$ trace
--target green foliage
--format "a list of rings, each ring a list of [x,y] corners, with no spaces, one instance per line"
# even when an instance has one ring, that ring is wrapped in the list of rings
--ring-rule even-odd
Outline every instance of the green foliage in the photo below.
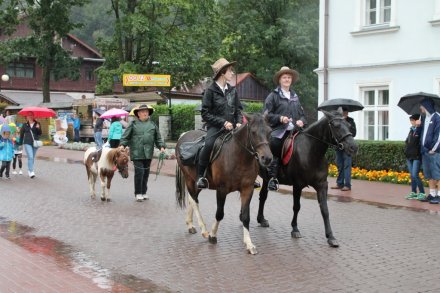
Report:
[[[405,143],[402,141],[376,141],[356,140],[359,147],[358,153],[353,158],[353,166],[369,170],[381,170],[406,171],[407,169],[404,151]],[[330,149],[326,155],[330,163],[336,163],[334,150]]]
[[[172,140],[177,140],[181,134],[181,133],[185,132],[189,130],[193,130],[195,126],[194,118],[196,105],[191,105],[181,104],[179,105],[172,106],[171,112],[172,114],[171,122],[172,126]]]
[[[259,102],[242,102],[244,108],[243,112],[248,113],[262,113],[263,111],[263,107],[264,107],[263,103]]]
[[[155,110],[152,115],[151,118],[158,126],[159,124],[159,115],[169,114],[169,109],[168,105],[164,104],[160,105],[157,105],[153,106]]]

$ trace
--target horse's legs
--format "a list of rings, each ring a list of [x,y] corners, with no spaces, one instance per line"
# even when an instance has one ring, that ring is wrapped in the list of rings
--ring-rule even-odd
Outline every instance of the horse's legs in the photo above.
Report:
[[[92,199],[95,199],[96,197],[95,187],[96,179],[96,175],[88,168],[90,167],[86,167],[88,177],[89,189],[90,194]]]
[[[243,225],[243,240],[249,253],[253,254],[257,254],[257,252],[256,248],[252,242],[250,235],[249,229],[250,217],[250,203],[252,198],[253,192],[253,186],[251,186],[251,187],[243,189],[241,192],[241,205],[240,220],[242,221]]]
[[[102,201],[106,201],[106,177],[104,175],[100,174],[99,175],[99,176],[101,184],[101,196],[100,196]]]
[[[216,195],[217,202],[217,206],[216,217],[215,215],[216,220],[212,226],[211,231],[209,234],[209,242],[214,244],[217,243],[217,233],[220,221],[223,219],[224,215],[224,207],[226,198],[226,194],[221,192],[217,190]]]
[[[259,208],[258,212],[257,221],[261,226],[262,227],[269,227],[269,223],[268,220],[265,219],[264,214],[264,206],[267,198],[268,192],[268,180],[265,178],[263,178],[263,184],[260,191],[259,196]]]
[[[293,218],[291,224],[292,228],[291,237],[296,238],[302,238],[302,236],[298,228],[297,223],[297,219],[301,206],[300,201],[302,190],[303,189],[293,187],[293,211],[294,213]]]
[[[198,195],[201,191],[195,189],[195,182],[192,180],[188,180],[186,181],[188,192],[190,195],[188,199],[190,207],[188,207],[187,219],[187,224],[189,233],[191,233],[195,232],[195,228],[192,225],[192,213],[194,212],[196,216],[198,222],[201,229],[201,233],[204,238],[208,238],[209,233],[206,228],[206,225],[204,221],[199,208],[198,199]],[[194,230],[191,229],[192,226]],[[190,221],[188,221],[189,219],[190,217]]]
[[[111,200],[110,195],[109,193],[111,185],[111,182],[114,174],[110,174],[107,176],[106,193],[106,199],[109,203]]]
[[[338,241],[335,238],[332,231],[329,218],[329,212],[327,203],[328,183],[329,182],[325,181],[317,186],[315,189],[317,192],[317,196],[320,207],[321,212],[324,222],[325,228],[325,232],[328,244],[332,247],[339,247]]]

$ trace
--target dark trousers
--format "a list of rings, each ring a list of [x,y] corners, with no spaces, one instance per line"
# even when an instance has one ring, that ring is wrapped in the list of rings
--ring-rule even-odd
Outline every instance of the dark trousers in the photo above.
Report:
[[[15,154],[13,158],[13,162],[12,166],[15,171],[16,168],[16,164],[18,160],[18,166],[21,170],[22,166],[22,154]]]
[[[80,136],[79,134],[80,130],[78,129],[74,129],[74,142],[79,142],[80,140]]]
[[[120,139],[111,139],[109,140],[110,148],[116,148],[118,147],[120,143]]]
[[[135,174],[134,179],[134,183],[135,195],[139,194],[144,195],[146,194],[147,190],[147,185],[150,171],[151,159],[146,159],[144,160],[133,160]]]
[[[0,177],[4,176],[3,175],[4,170],[5,172],[6,177],[10,177],[9,170],[10,172],[11,161],[2,161],[0,169]]]
[[[270,148],[273,155],[274,156],[278,158],[282,157],[281,156],[281,155],[283,144],[285,140],[288,136],[290,132],[286,132],[282,138],[272,137],[271,136],[270,143]]]
[[[343,187],[345,186],[351,188],[351,175],[352,161],[352,157],[342,150],[336,150],[336,159],[338,171],[338,176],[336,182],[339,187]]]
[[[205,141],[205,144],[200,153],[199,161],[199,165],[203,166],[207,166],[209,163],[210,155],[214,145],[215,141],[219,136],[223,134],[223,132],[219,130],[221,129],[219,128],[213,127],[209,127],[207,133]]]

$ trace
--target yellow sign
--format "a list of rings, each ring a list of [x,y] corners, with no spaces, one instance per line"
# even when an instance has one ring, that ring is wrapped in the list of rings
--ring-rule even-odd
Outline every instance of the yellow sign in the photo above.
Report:
[[[167,75],[145,74],[123,74],[123,86],[170,86],[171,75]]]

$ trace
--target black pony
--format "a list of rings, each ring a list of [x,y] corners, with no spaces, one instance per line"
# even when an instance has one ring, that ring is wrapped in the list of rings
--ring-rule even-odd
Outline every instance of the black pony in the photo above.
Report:
[[[328,163],[325,157],[325,154],[329,146],[334,146],[344,150],[347,154],[354,155],[357,151],[357,146],[349,129],[349,124],[343,119],[341,107],[339,110],[330,112],[322,111],[325,116],[297,135],[294,141],[294,152],[288,164],[280,167],[278,178],[280,184],[293,186],[293,196],[294,200],[293,207],[294,215],[291,223],[292,229],[291,236],[295,238],[302,238],[301,234],[298,229],[297,224],[297,218],[300,208],[300,201],[302,189],[307,186],[311,186],[316,190],[322,216],[324,221],[326,237],[330,246],[334,247],[338,247],[339,245],[333,234],[330,224],[327,202],[328,182],[327,183],[328,169]],[[269,227],[269,223],[264,216],[264,207],[268,192],[268,178],[266,170],[262,168],[259,173],[263,179],[263,185],[260,192],[260,200],[257,221],[264,227]]]

